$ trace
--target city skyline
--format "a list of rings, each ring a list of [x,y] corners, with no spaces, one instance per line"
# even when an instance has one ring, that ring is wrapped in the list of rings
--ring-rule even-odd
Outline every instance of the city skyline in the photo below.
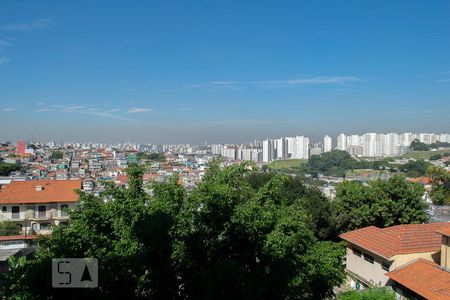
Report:
[[[313,137],[338,134],[345,131],[367,132],[414,131],[446,132],[450,127],[448,116],[450,109],[450,46],[448,22],[450,12],[448,1],[434,1],[432,5],[425,1],[380,1],[369,3],[348,0],[345,5],[328,1],[307,2],[289,1],[284,3],[227,1],[185,3],[181,1],[169,4],[162,1],[133,5],[120,1],[99,2],[95,6],[84,0],[71,4],[46,1],[15,1],[0,3],[0,136],[7,139],[26,139],[33,135],[38,139],[120,141],[154,142],[159,143],[243,142],[262,137],[302,134]]]

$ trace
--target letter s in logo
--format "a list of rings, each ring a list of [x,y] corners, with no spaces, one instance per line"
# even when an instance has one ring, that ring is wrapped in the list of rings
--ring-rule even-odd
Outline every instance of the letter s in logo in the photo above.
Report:
[[[70,262],[68,261],[62,261],[58,262],[58,270],[57,268],[58,273],[64,275],[59,277],[65,278],[63,277],[65,277],[68,279],[62,282],[57,282],[61,285],[67,285],[71,284],[71,272],[69,272],[70,268]]]

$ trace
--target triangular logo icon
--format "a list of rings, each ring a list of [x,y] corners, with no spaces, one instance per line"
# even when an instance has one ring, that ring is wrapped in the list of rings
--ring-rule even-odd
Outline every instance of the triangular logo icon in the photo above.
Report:
[[[81,278],[80,281],[91,281],[92,283],[92,279],[88,269],[87,264],[85,267]]]

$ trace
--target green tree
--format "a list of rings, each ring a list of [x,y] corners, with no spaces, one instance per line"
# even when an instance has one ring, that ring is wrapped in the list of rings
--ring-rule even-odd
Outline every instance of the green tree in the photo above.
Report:
[[[450,173],[445,169],[441,167],[432,165],[427,168],[427,175],[429,176],[431,184],[432,184],[433,188],[430,194],[433,203],[442,205],[443,204],[450,204]]]
[[[386,288],[370,288],[372,289],[368,289],[357,291],[351,291],[342,293],[337,295],[337,300],[394,300],[396,299],[395,294],[393,291]]]
[[[442,155],[440,154],[435,154],[429,157],[431,158],[428,158],[432,161],[438,160],[442,158]]]
[[[430,145],[428,145],[419,141],[420,140],[416,139],[412,141],[410,145],[410,150],[415,151],[426,151],[430,150]]]
[[[423,159],[419,159],[414,161],[412,160],[408,161],[406,164],[403,164],[398,166],[400,170],[400,171],[404,172],[406,176],[411,177],[418,177],[426,175],[427,169],[431,164],[429,162],[425,162]]]
[[[61,151],[53,151],[51,155],[51,159],[54,160],[62,159],[63,157],[63,152]]]
[[[9,176],[11,172],[17,171],[20,170],[20,165],[16,164],[6,163],[1,162],[3,163],[0,163],[0,176]]]
[[[340,232],[344,232],[372,225],[380,227],[385,227],[402,224],[419,223],[427,222],[428,218],[426,213],[427,205],[422,198],[423,194],[423,190],[420,185],[406,181],[404,177],[400,175],[395,175],[386,181],[378,180],[370,182],[367,187],[357,182],[345,182],[337,186],[336,198],[333,203],[333,212],[335,216],[338,230]]]
[[[8,236],[19,235],[21,231],[21,226],[18,224],[14,222],[10,221],[4,221],[0,222],[0,236]]]

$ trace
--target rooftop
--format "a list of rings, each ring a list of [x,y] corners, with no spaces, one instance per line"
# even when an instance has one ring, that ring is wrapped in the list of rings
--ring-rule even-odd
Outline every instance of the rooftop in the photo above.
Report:
[[[449,235],[450,237],[450,222],[448,225],[441,228],[436,231],[436,232],[440,234],[448,237]]]
[[[441,235],[435,231],[447,226],[450,223],[444,222],[424,224],[413,224],[399,225],[386,228],[380,228],[373,226],[363,228],[345,233],[339,237],[351,243],[387,259],[395,255],[429,252],[436,252],[440,250],[441,240]]]
[[[31,181],[14,181],[0,189],[0,204],[40,203],[63,202],[75,202],[79,200],[79,195],[74,191],[81,188],[81,180],[33,180]]]
[[[447,270],[432,262],[422,259],[418,259],[409,264],[406,265],[386,274],[391,279],[406,287],[417,294],[427,299],[434,300],[446,300],[450,299],[450,272]]]

